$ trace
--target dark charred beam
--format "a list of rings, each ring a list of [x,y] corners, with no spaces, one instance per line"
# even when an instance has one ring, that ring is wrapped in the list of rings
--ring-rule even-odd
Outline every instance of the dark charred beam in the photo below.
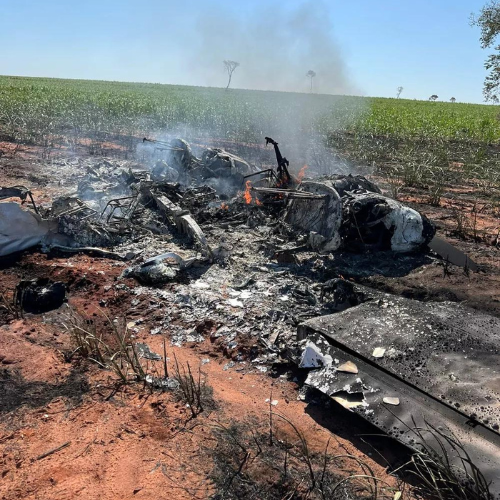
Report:
[[[163,214],[174,224],[180,232],[187,234],[198,244],[203,255],[211,260],[213,256],[212,251],[203,232],[195,220],[194,220],[189,211],[183,209],[174,203],[165,195],[159,195],[149,190],[149,194],[155,201],[159,211]]]

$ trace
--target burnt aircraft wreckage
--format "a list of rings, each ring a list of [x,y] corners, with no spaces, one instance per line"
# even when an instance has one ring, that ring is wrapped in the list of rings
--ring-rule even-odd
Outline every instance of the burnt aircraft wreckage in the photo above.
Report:
[[[188,278],[193,269],[219,262],[231,267],[228,246],[207,237],[202,228],[207,221],[221,230],[243,224],[247,227],[266,226],[278,236],[283,246],[268,255],[284,265],[295,265],[294,252],[309,252],[311,261],[319,254],[331,255],[332,262],[344,255],[368,255],[371,262],[389,256],[412,260],[427,253],[475,272],[477,265],[444,240],[436,237],[434,225],[421,213],[383,194],[377,185],[360,175],[341,175],[303,180],[302,173],[294,176],[276,141],[266,136],[266,144],[274,148],[277,166],[259,169],[243,159],[220,148],[205,148],[198,158],[186,141],[178,139],[168,142],[145,139],[141,147],[167,153],[166,161],[157,158],[149,169],[140,164],[118,168],[105,161],[88,168],[85,177],[78,182],[76,192],[54,199],[51,206],[37,206],[27,187],[0,188],[0,240],[0,257],[37,246],[45,252],[71,253],[85,252],[99,257],[130,261],[123,275],[151,288]],[[410,447],[419,447],[419,436],[413,429],[427,425],[449,430],[459,437],[496,495],[500,495],[500,480],[497,463],[500,452],[500,320],[454,303],[425,303],[386,294],[337,278],[318,283],[321,292],[299,291],[313,306],[307,320],[295,322],[297,337],[288,339],[282,356],[307,371],[306,385],[320,391],[347,410],[354,412]],[[180,235],[187,253],[183,256],[165,247],[165,240],[155,236],[173,231]],[[451,452],[449,460],[462,460]],[[365,272],[358,267],[352,274]],[[12,199],[21,198],[22,206]]]

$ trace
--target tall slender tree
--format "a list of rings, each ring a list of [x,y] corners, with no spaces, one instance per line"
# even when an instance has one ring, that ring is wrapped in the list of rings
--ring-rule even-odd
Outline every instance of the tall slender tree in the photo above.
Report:
[[[310,91],[312,94],[313,84],[313,79],[316,75],[316,74],[313,70],[309,70],[306,74],[307,77],[310,78]]]
[[[223,60],[224,66],[229,78],[226,90],[229,89],[229,88],[234,70],[240,65],[240,63],[235,61],[229,60]]]

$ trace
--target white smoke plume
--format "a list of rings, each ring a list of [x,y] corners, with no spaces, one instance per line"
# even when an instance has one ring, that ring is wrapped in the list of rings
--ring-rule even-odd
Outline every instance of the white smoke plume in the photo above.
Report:
[[[234,73],[232,86],[239,88],[269,90],[309,92],[310,81],[305,74],[311,69],[317,74],[313,79],[314,93],[339,94],[359,94],[359,89],[350,81],[339,47],[334,38],[334,31],[326,3],[310,0],[292,9],[269,1],[265,9],[251,10],[243,18],[227,12],[218,11],[212,6],[210,12],[201,13],[198,21],[199,49],[189,60],[189,71],[196,73],[196,80],[205,85],[222,87],[228,84],[222,61],[228,59],[241,63]]]

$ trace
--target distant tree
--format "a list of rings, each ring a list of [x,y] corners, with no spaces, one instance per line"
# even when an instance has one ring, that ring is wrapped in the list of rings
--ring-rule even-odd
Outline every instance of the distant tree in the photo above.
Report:
[[[229,88],[234,70],[240,65],[240,63],[235,61],[229,60],[225,60],[223,61],[226,72],[227,71],[229,79],[228,78],[228,83],[226,89],[226,90]]]
[[[396,98],[399,98],[403,90],[404,90],[402,86],[399,86],[397,89],[397,94]]]
[[[429,97],[429,101],[436,101],[438,99],[438,95],[434,95],[436,94],[432,95]]]
[[[450,102],[455,103],[456,102],[456,98],[455,97],[451,97],[450,100]]]
[[[492,48],[495,52],[487,57],[484,66],[489,72],[484,80],[483,93],[486,101],[499,102],[500,84],[500,45],[494,45],[495,41],[500,33],[500,2],[497,0],[492,0],[480,10],[479,17],[471,16],[471,25],[479,27],[481,31],[480,40],[480,44],[483,49]]]
[[[310,78],[310,92],[312,92],[313,80],[313,79],[316,75],[316,74],[313,70],[309,70],[306,74],[306,77]]]

